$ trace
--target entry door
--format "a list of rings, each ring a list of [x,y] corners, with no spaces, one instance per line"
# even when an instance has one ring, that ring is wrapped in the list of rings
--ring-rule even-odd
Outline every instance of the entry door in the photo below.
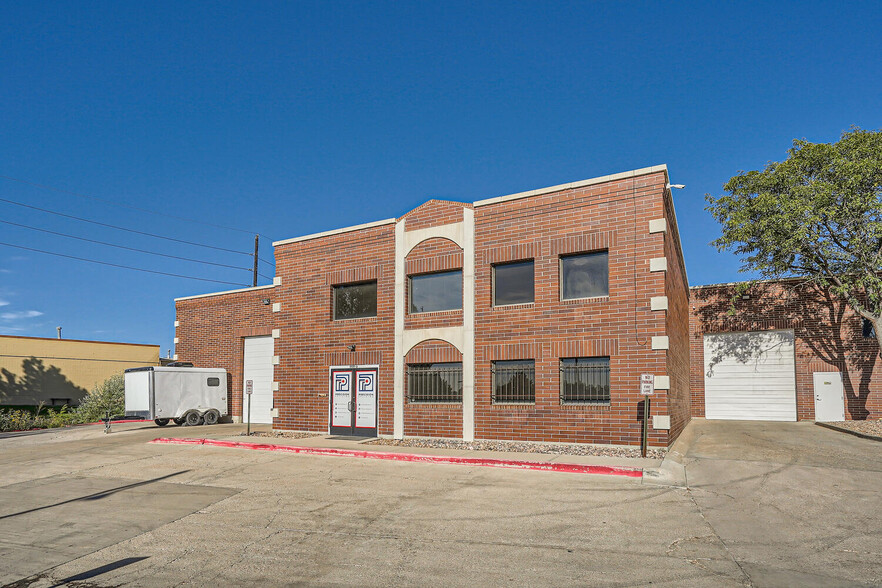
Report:
[[[378,370],[374,368],[333,368],[330,374],[330,430],[331,434],[373,437],[377,436],[377,396]]]
[[[840,372],[814,372],[813,376],[814,382],[815,406],[815,420],[820,422],[839,421],[845,421],[844,408],[844,390]]]
[[[272,337],[266,336],[250,337],[244,339],[244,364],[242,390],[243,423],[248,421],[249,400],[245,390],[247,381],[251,380],[253,388],[250,401],[250,423],[272,423],[273,394],[272,390],[273,370],[274,341]]]

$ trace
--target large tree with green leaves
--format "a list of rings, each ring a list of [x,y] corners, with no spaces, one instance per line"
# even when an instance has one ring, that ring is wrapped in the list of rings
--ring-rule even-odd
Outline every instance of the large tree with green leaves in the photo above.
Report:
[[[722,236],[713,242],[719,250],[730,250],[741,256],[744,271],[754,272],[771,279],[798,277],[828,289],[846,301],[857,314],[872,322],[882,350],[882,130],[873,131],[851,128],[834,143],[814,143],[796,139],[785,161],[768,163],[763,171],[740,172],[724,185],[727,194],[717,197],[707,194],[707,209],[722,225]]]

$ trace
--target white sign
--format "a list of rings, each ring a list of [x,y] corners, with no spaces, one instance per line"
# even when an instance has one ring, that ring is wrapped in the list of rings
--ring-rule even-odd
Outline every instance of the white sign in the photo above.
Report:
[[[337,427],[351,427],[352,414],[350,410],[350,403],[352,399],[352,375],[350,371],[342,372],[335,372],[332,372],[332,421],[331,425]]]
[[[376,371],[356,371],[357,380],[356,413],[356,427],[363,428],[376,428]]]
[[[654,392],[654,375],[650,374],[641,374],[640,383],[640,394],[646,396],[652,395]]]
[[[253,394],[253,380],[246,380],[245,393],[249,395]]]

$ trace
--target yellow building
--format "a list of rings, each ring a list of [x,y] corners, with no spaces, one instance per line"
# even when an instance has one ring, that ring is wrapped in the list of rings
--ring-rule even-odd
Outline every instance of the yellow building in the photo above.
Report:
[[[42,402],[47,405],[78,404],[85,394],[95,386],[114,374],[121,374],[126,368],[159,365],[160,346],[153,345],[12,336],[0,335],[0,405],[37,405]]]

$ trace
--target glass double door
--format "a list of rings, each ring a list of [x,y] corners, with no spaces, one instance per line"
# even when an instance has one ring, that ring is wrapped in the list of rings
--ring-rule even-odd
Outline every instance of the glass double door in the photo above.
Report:
[[[374,367],[356,368],[332,368],[330,374],[330,434],[369,437],[377,436],[378,382],[378,369]]]

